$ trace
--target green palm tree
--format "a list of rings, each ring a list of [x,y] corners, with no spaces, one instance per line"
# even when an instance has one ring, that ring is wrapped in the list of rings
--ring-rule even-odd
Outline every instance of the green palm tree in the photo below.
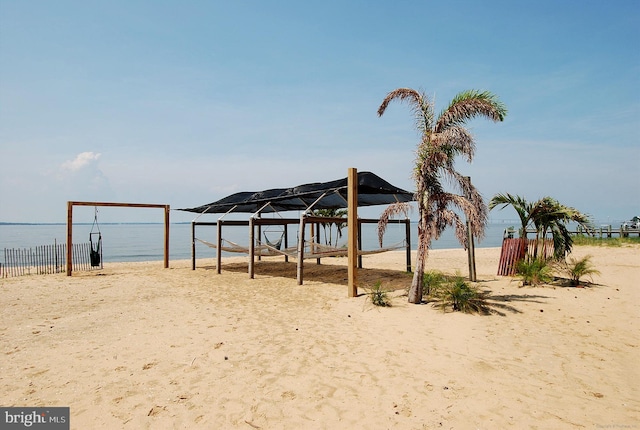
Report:
[[[519,235],[522,238],[526,238],[527,234],[527,228],[530,221],[531,204],[528,203],[524,198],[517,195],[512,195],[508,193],[504,194],[496,194],[490,201],[488,206],[490,211],[496,207],[502,205],[501,210],[508,206],[512,206],[520,218],[521,224]]]
[[[544,197],[531,205],[530,218],[536,230],[536,236],[538,244],[535,251],[534,258],[538,253],[538,248],[542,247],[544,240],[548,233],[551,233],[554,245],[554,258],[561,259],[571,252],[573,244],[573,239],[566,226],[568,222],[576,222],[582,226],[589,230],[590,224],[589,217],[572,207],[565,206],[554,199],[550,197]]]
[[[313,212],[315,216],[331,218],[344,218],[345,222],[322,222],[321,224],[324,231],[325,243],[327,245],[333,246],[333,227],[335,224],[336,230],[336,241],[335,245],[337,245],[338,241],[342,236],[343,230],[346,225],[346,217],[348,213],[346,209],[318,209]]]
[[[566,226],[570,222],[576,222],[589,229],[590,223],[588,216],[574,208],[563,205],[551,197],[544,197],[533,203],[528,203],[523,197],[507,194],[496,194],[489,203],[490,210],[502,205],[501,209],[511,205],[517,213],[521,221],[520,238],[526,239],[528,226],[533,225],[536,231],[536,246],[532,257],[536,258],[544,245],[544,238],[551,232],[554,245],[554,257],[559,260],[570,253],[573,245],[573,239]],[[526,245],[521,256],[524,257]]]
[[[455,96],[449,105],[436,117],[433,103],[425,94],[409,88],[400,88],[388,93],[378,110],[378,115],[382,116],[391,101],[396,100],[408,103],[414,115],[416,128],[421,135],[421,139],[417,146],[413,176],[416,183],[416,196],[419,212],[417,261],[408,299],[410,303],[422,303],[422,282],[427,255],[433,239],[437,240],[447,226],[455,227],[456,236],[465,249],[467,245],[466,225],[452,208],[458,208],[464,213],[471,226],[472,233],[477,237],[482,237],[487,220],[487,210],[480,194],[466,177],[457,172],[454,167],[455,156],[463,155],[471,163],[475,150],[474,138],[463,125],[469,120],[479,116],[495,121],[502,121],[507,113],[506,108],[492,93],[472,90],[462,92]],[[447,181],[460,191],[460,194],[447,192],[442,184],[443,179]]]

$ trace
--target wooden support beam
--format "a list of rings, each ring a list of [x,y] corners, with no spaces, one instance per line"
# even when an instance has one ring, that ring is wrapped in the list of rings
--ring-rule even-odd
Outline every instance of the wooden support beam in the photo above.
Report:
[[[67,233],[66,256],[66,272],[67,276],[72,276],[72,260],[73,256],[72,247],[73,242],[72,239],[73,213],[73,202],[67,202]]]
[[[165,204],[164,211],[165,211],[164,216],[164,268],[169,268],[169,261],[170,239],[170,206]]]
[[[357,297],[358,293],[357,288],[358,242],[358,216],[357,212],[358,206],[358,184],[357,169],[353,168],[348,168],[348,191],[347,195],[348,205],[348,268],[348,297]]]

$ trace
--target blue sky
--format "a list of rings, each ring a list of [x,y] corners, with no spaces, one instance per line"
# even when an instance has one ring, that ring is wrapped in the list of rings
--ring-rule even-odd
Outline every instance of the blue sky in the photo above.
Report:
[[[401,86],[418,89],[435,98],[437,112],[446,106],[456,93],[468,89],[492,90],[510,109],[503,124],[477,120],[467,124],[476,138],[477,152],[473,164],[458,159],[457,169],[470,176],[487,201],[498,192],[509,192],[533,200],[548,195],[593,216],[597,222],[618,222],[640,214],[640,1],[588,1],[270,1],[0,1],[0,222],[65,222],[67,200],[130,202],[170,204],[174,208],[198,206],[236,192],[297,185],[346,177],[348,167],[374,172],[393,184],[413,191],[411,172],[418,137],[407,105],[393,103],[381,119],[375,114],[386,93]],[[106,221],[161,221],[162,215],[142,210],[109,210]],[[516,214],[509,209],[491,213],[494,219],[514,219]],[[192,213],[172,212],[173,221],[191,220]]]

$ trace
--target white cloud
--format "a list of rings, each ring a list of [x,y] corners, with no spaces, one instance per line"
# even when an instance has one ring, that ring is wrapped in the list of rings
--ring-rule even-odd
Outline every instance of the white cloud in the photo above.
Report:
[[[93,161],[97,161],[101,155],[100,153],[88,152],[82,152],[76,156],[74,160],[65,161],[61,166],[63,170],[77,171],[88,165]]]

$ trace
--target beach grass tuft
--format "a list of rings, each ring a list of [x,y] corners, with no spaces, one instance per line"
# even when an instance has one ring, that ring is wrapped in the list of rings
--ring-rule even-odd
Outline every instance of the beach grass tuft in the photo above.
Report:
[[[537,286],[537,285],[550,283],[553,279],[552,268],[548,261],[542,258],[537,258],[533,259],[525,259],[518,262],[517,267],[517,275],[522,279],[522,286]]]
[[[383,288],[381,281],[377,281],[373,287],[367,291],[367,295],[371,301],[373,305],[383,307],[391,307],[391,302],[388,294],[389,292],[388,290]]]
[[[433,271],[430,275],[430,279],[434,280],[430,285],[430,296],[434,305],[440,307],[444,312],[448,309],[465,313],[474,313],[487,314],[491,313],[487,301],[489,292],[483,290],[479,287],[468,282],[460,275],[453,276],[449,276]]]

